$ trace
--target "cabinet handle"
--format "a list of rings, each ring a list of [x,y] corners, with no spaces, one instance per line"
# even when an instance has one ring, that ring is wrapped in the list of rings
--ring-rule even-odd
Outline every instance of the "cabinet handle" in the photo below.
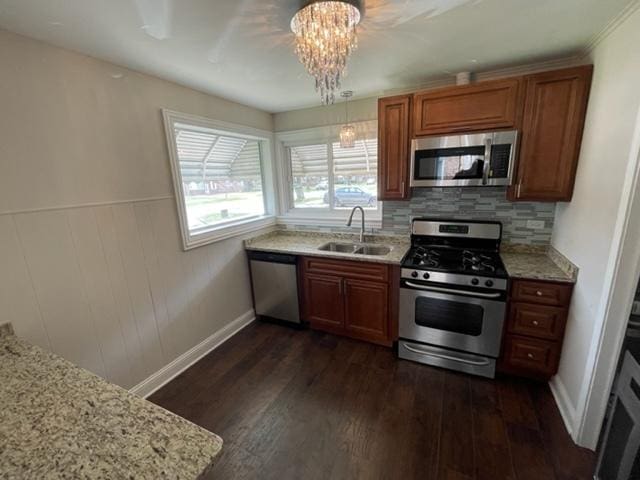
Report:
[[[534,359],[534,355],[532,353],[528,353],[527,356],[529,359]]]
[[[401,192],[404,197],[405,191],[405,183],[403,180],[401,183]]]
[[[538,296],[542,296],[543,294],[543,292],[539,290],[537,292],[536,290],[536,295]]]
[[[539,322],[535,320],[533,322],[532,320],[532,324],[535,326],[538,326],[539,324]]]
[[[516,198],[520,198],[521,194],[521,181],[520,181],[517,186],[516,189]]]

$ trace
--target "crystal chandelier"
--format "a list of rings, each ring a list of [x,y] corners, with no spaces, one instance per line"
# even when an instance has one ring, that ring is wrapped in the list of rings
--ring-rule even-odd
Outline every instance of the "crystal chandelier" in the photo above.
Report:
[[[348,113],[348,106],[349,98],[353,95],[353,91],[345,91],[341,93],[341,97],[345,98],[345,116],[346,120],[345,124],[341,126],[339,137],[340,135],[340,146],[343,148],[353,148],[355,144],[356,135],[355,128],[352,124],[349,124]]]
[[[335,0],[331,1],[315,0],[308,4],[294,15],[291,21],[291,29],[295,35],[295,51],[307,71],[315,78],[316,89],[320,94],[323,105],[332,104],[335,98],[335,91],[340,88],[340,82],[345,70],[348,57],[357,47],[356,27],[360,21],[361,15],[358,1]]]

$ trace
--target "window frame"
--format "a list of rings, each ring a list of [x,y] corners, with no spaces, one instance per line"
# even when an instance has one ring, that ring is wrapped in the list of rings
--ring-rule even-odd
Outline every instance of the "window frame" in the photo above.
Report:
[[[182,242],[184,251],[201,246],[265,228],[275,224],[275,190],[273,186],[273,133],[265,130],[178,112],[163,108],[162,112],[166,139],[170,163]],[[175,124],[186,124],[195,128],[213,132],[218,134],[244,138],[259,142],[261,178],[264,209],[264,214],[247,217],[229,221],[204,229],[197,233],[193,233],[189,230],[185,196],[175,134]]]
[[[335,209],[335,207],[322,208],[308,208],[296,207],[291,187],[293,176],[288,148],[298,146],[314,144],[330,144],[339,141],[340,124],[327,126],[282,132],[277,132],[275,136],[276,148],[279,205],[279,214],[276,221],[280,224],[328,226],[333,227],[344,227],[350,213],[349,209]],[[381,228],[382,222],[382,202],[377,200],[377,210],[366,210],[366,222],[368,227],[375,228]],[[333,168],[333,148],[328,148],[327,156],[328,160],[328,187],[331,197],[335,195],[334,191],[335,183]],[[364,129],[369,132],[375,132],[377,138],[377,119],[350,123],[363,125]]]

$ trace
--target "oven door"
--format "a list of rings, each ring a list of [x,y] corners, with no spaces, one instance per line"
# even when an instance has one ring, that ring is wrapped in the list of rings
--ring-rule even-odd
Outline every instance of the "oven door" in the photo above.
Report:
[[[400,338],[494,358],[499,357],[506,307],[506,293],[486,291],[460,289],[402,280],[400,292],[399,332]]]

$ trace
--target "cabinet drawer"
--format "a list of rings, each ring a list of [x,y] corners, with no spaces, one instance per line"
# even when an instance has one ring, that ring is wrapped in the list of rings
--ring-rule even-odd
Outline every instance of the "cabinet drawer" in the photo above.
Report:
[[[504,361],[508,368],[512,370],[521,370],[542,377],[550,377],[556,373],[559,359],[559,344],[555,342],[546,341],[512,335],[506,335],[505,342]]]
[[[344,261],[311,257],[303,257],[304,271],[310,273],[337,275],[345,278],[349,278],[387,282],[389,277],[388,266],[383,264],[375,264],[363,262],[351,261]]]
[[[558,306],[568,306],[570,301],[573,285],[568,284],[522,280],[515,280],[512,285],[512,300],[518,302]]]
[[[510,305],[508,324],[508,329],[511,333],[531,336],[545,339],[556,340],[561,340],[566,322],[567,312],[566,308],[542,305],[515,303],[515,302]]]

